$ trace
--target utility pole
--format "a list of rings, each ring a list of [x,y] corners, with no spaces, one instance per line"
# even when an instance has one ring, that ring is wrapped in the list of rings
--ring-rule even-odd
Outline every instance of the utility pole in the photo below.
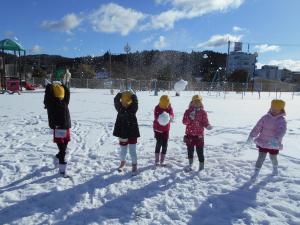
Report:
[[[228,75],[229,73],[228,69],[229,65],[229,61],[230,47],[231,44],[229,40],[228,41],[228,48],[226,60],[226,81],[228,79]]]
[[[128,76],[129,64],[128,53],[129,53],[131,49],[128,43],[127,43],[124,48],[124,50],[126,53],[127,62],[126,77],[125,86],[126,84],[126,91],[128,88]]]
[[[112,74],[111,61],[111,53],[109,49],[109,70],[110,76],[112,79]]]

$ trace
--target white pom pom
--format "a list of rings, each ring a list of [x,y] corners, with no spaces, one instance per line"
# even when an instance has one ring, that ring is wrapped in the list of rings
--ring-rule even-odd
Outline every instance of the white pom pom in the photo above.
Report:
[[[158,123],[162,126],[166,126],[170,121],[170,115],[168,113],[164,112],[160,114],[158,118]]]
[[[174,88],[177,93],[178,93],[185,90],[186,86],[187,86],[188,82],[181,79],[181,80],[175,83]]]

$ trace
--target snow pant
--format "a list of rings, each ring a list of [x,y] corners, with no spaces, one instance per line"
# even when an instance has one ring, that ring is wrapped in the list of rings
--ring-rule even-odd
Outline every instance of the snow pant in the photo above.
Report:
[[[184,140],[185,144],[186,142],[188,152],[188,156],[189,160],[193,160],[194,152],[196,146],[196,150],[199,162],[204,162],[204,151],[203,153],[204,145],[204,141],[202,137],[194,136],[185,135]]]
[[[196,150],[199,162],[203,162],[202,163],[204,162],[204,157],[203,146],[201,147],[196,147]],[[188,146],[188,159],[191,160],[193,159],[194,155],[194,148],[195,150],[194,146]]]
[[[278,163],[277,156],[279,151],[274,149],[267,149],[259,147],[258,146],[259,150],[259,155],[257,160],[256,163],[255,167],[258,169],[260,169],[262,166],[264,162],[267,155],[268,152],[269,154],[269,156],[272,163],[273,167],[278,167]]]
[[[131,138],[133,139],[129,139],[126,141],[122,140],[121,142],[120,140],[120,157],[121,161],[126,161],[126,157],[128,148],[129,148],[129,153],[131,157],[132,163],[133,164],[137,164],[137,158],[136,147],[137,139],[135,138]]]
[[[167,151],[168,143],[168,132],[163,133],[157,132],[155,132],[156,143],[155,152],[156,153],[160,153],[161,148],[162,150],[162,152],[161,153],[165,155]]]
[[[66,164],[65,158],[67,146],[68,144],[68,142],[64,142],[66,143],[57,143],[58,149],[59,149],[59,153],[57,154],[56,155],[57,159],[58,157],[59,163],[60,164]]]

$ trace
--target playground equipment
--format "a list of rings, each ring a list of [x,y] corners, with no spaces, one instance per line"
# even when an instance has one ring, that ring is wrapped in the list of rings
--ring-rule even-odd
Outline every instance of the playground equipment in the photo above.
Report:
[[[35,90],[34,86],[30,83],[30,82],[26,81],[23,83],[22,84],[25,88],[27,90]]]
[[[11,93],[9,94],[12,94],[16,93],[20,94],[20,84],[19,80],[11,79],[7,80],[6,83],[7,91]]]
[[[2,92],[9,91],[7,92],[11,92],[13,89],[13,93],[16,92],[16,88],[18,88],[18,91],[22,91],[22,87],[21,83],[22,79],[22,74],[24,74],[25,56],[22,61],[21,54],[22,51],[24,57],[26,54],[26,52],[24,48],[18,43],[17,42],[10,39],[5,39],[1,41],[0,42],[0,48],[2,55],[3,65],[3,71],[0,75],[1,75],[1,82]],[[5,66],[5,55],[7,51],[8,53],[13,52],[15,56],[16,61],[15,59],[13,70],[13,76],[8,76],[6,75]],[[26,76],[24,76],[25,80],[26,82]],[[15,81],[18,80],[18,82]],[[20,69],[23,68],[22,70]]]

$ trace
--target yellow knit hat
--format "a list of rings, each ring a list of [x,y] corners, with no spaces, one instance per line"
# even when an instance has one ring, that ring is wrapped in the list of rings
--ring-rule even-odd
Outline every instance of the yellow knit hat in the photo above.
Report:
[[[278,99],[274,99],[273,101],[272,99],[271,105],[271,109],[280,110],[284,110],[285,104],[286,103],[282,100]]]
[[[61,100],[63,99],[65,95],[65,91],[63,86],[58,84],[53,84],[53,89],[54,97],[59,98]]]
[[[124,91],[122,94],[121,98],[121,102],[124,104],[128,106],[132,103],[132,93],[129,91]]]
[[[198,95],[194,95],[192,98],[192,102],[196,102],[197,101],[202,102],[202,97]]]
[[[159,107],[163,109],[167,109],[169,107],[170,101],[169,96],[167,95],[162,95],[160,98]]]

